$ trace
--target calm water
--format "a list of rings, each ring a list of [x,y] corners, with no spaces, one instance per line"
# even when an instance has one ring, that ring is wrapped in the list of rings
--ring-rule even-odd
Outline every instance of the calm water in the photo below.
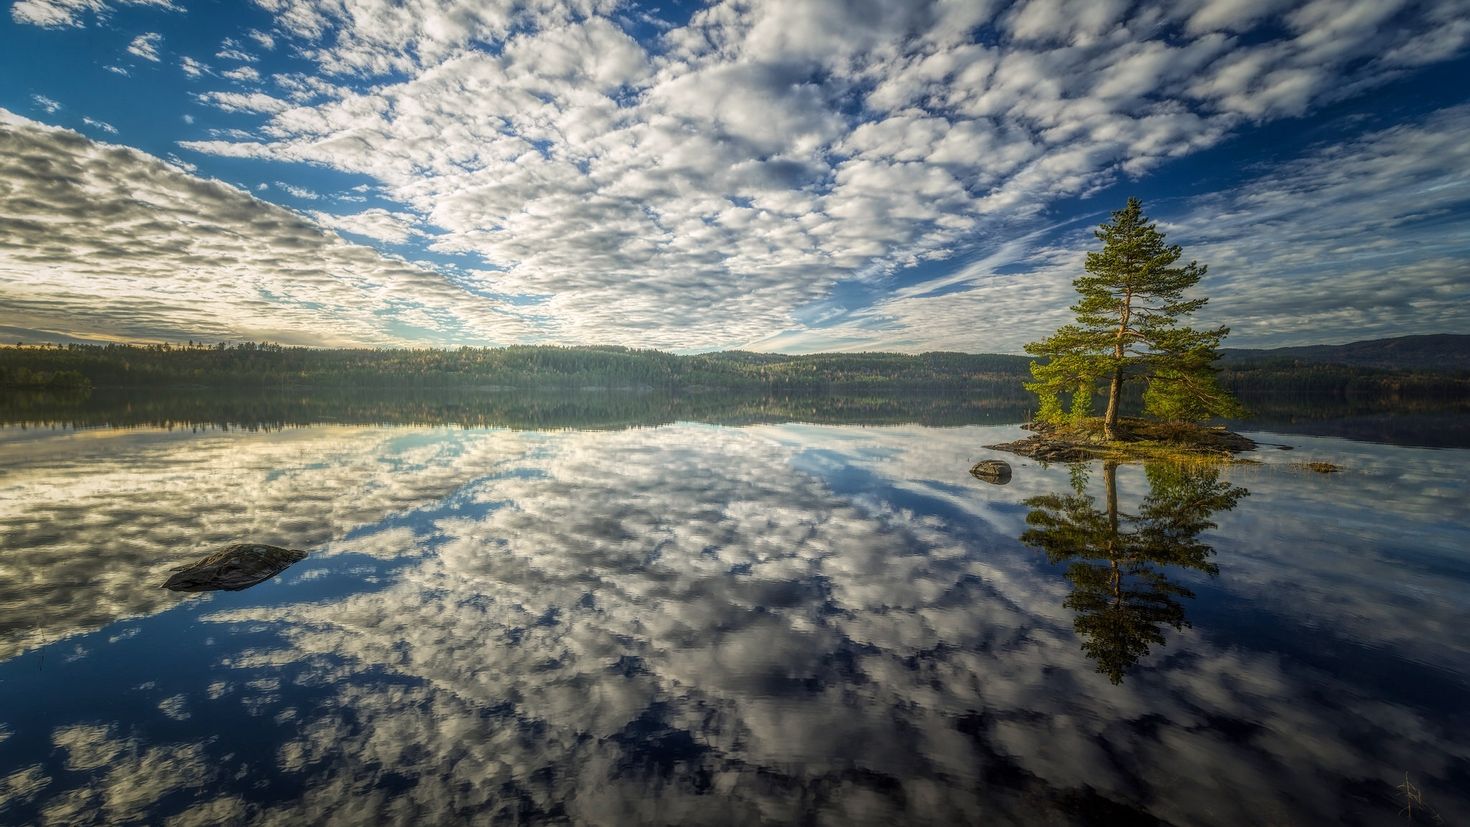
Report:
[[[1163,468],[1039,465],[1018,459],[1009,485],[987,485],[966,473],[988,444],[1021,435],[1014,425],[671,424],[645,428],[530,430],[424,425],[314,425],[262,431],[185,428],[0,428],[0,823],[652,823],[976,823],[1379,824],[1403,822],[1405,776],[1446,824],[1470,819],[1470,453],[1307,436],[1256,435],[1297,449],[1260,451],[1264,465],[1191,472]],[[172,567],[243,539],[306,548],[310,558],[245,592],[181,595],[158,588]],[[1289,464],[1327,459],[1347,470],[1322,477]]]

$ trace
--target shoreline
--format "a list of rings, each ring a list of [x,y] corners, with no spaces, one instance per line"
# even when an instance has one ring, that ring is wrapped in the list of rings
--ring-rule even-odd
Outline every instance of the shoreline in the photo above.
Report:
[[[1034,432],[1032,436],[1011,442],[982,446],[987,449],[1016,454],[1046,463],[1103,460],[1122,462],[1170,461],[1175,462],[1256,463],[1236,456],[1257,449],[1257,442],[1221,426],[1203,426],[1186,423],[1164,423],[1132,418],[1121,419],[1118,424],[1121,439],[1105,440],[1102,436],[1101,419],[1094,418],[1076,424],[1056,425],[1035,422],[1027,423],[1021,427]]]

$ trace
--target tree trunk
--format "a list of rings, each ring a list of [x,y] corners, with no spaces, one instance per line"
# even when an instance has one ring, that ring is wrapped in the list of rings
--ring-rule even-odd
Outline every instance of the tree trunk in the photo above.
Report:
[[[1122,371],[1121,356],[1119,356],[1120,362],[1115,366],[1109,387],[1109,400],[1103,423],[1104,438],[1109,441],[1116,440],[1116,428],[1119,412],[1119,400],[1121,395],[1122,381]]]
[[[1123,362],[1125,351],[1124,343],[1131,319],[1131,307],[1132,289],[1130,286],[1124,296],[1120,324],[1116,335],[1114,355],[1115,362],[1109,388],[1109,400],[1103,423],[1103,435],[1106,440],[1113,441],[1117,439],[1116,428],[1119,415],[1120,399],[1123,380]]]

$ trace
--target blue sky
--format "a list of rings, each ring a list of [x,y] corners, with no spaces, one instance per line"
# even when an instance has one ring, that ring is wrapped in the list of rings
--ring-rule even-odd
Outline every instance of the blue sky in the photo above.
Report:
[[[1196,0],[1159,4],[1106,0],[819,0],[641,5],[613,0],[361,1],[17,0],[0,23],[0,336],[29,341],[267,340],[309,345],[618,344],[676,349],[1016,351],[1063,321],[1092,226],[1135,194],[1173,239],[1210,267],[1202,322],[1232,324],[1231,345],[1269,346],[1470,329],[1470,105],[1470,3],[1453,0]]]

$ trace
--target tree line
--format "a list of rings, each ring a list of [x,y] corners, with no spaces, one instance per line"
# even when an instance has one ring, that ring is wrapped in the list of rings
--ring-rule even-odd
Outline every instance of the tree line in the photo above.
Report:
[[[146,345],[80,345],[0,348],[0,364],[14,370],[77,374],[100,388],[168,385],[347,387],[559,388],[606,387],[639,389],[744,388],[863,390],[869,388],[957,388],[994,384],[996,392],[1022,399],[1020,388],[1004,389],[1025,367],[1025,357],[983,354],[933,353],[910,355],[891,353],[818,354],[794,356],[736,351],[691,356],[619,347],[514,346],[501,348],[409,349],[317,349],[248,342],[234,345],[194,346]]]
[[[255,343],[233,345],[67,345],[0,347],[0,388],[76,392],[93,388],[369,389],[478,390],[501,388],[551,390],[594,388],[684,391],[717,390],[788,393],[961,393],[1036,408],[1036,401],[1021,388],[1028,375],[1028,358],[1021,356],[935,352],[913,355],[890,353],[832,353],[795,356],[737,351],[691,355],[613,347],[544,347],[326,350]],[[1470,376],[1325,364],[1271,357],[1255,363],[1237,357],[1219,370],[1218,385],[1258,412],[1281,400],[1409,404],[1470,401]],[[1145,389],[1140,382],[1124,386],[1119,404],[1124,412],[1143,411]]]
[[[71,391],[91,389],[91,381],[79,370],[39,370],[24,366],[0,366],[0,388]]]

